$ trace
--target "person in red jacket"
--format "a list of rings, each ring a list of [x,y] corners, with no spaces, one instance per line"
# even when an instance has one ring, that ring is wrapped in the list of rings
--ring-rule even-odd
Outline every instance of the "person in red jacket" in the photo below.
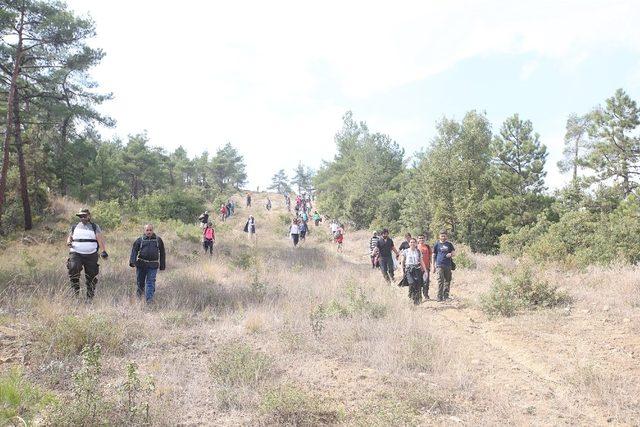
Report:
[[[425,300],[429,300],[429,298],[430,265],[431,265],[432,250],[430,246],[426,243],[425,234],[418,235],[418,248],[422,254],[422,258],[423,258],[426,269],[423,276],[423,295]]]
[[[215,241],[215,232],[210,221],[203,230],[203,247],[206,254],[208,250],[210,255],[212,254],[213,245]]]
[[[226,204],[222,204],[222,205],[219,212],[220,212],[222,222],[224,222],[226,219],[228,215],[227,214],[228,211],[227,210]]]

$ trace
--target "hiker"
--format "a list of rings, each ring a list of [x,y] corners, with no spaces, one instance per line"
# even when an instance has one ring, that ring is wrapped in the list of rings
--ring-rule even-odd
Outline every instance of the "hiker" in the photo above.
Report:
[[[384,279],[389,283],[394,280],[394,262],[392,256],[392,252],[395,253],[397,259],[400,255],[397,249],[396,249],[392,240],[389,236],[389,229],[382,229],[382,238],[378,239],[376,250],[379,260],[380,266]]]
[[[337,230],[336,231],[334,235],[334,240],[337,245],[337,252],[342,252],[343,248],[344,233],[344,229],[342,224],[338,224]]]
[[[406,233],[403,242],[400,244],[399,249],[400,252],[409,248],[410,246],[409,242],[412,237],[410,233]]]
[[[205,255],[209,250],[209,254],[212,255],[212,251],[215,240],[215,230],[214,230],[211,222],[209,222],[203,231],[203,244]]]
[[[246,195],[246,205],[247,207],[251,207],[251,195],[252,194],[248,193]]]
[[[235,203],[232,199],[229,203],[230,205],[230,215],[233,215],[235,212]]]
[[[197,218],[200,220],[201,224],[200,224],[203,229],[209,221],[209,215],[208,211],[204,210],[206,211]]]
[[[450,299],[449,296],[450,288],[452,277],[453,256],[455,255],[455,249],[453,244],[448,241],[448,236],[447,231],[443,229],[439,233],[439,240],[434,244],[432,259],[433,271],[436,275],[438,283],[438,296],[437,298],[439,302]]]
[[[225,204],[222,204],[219,212],[220,212],[221,217],[221,221],[224,223],[227,217],[227,208]]]
[[[301,216],[302,220],[302,221],[306,223],[308,220],[308,215],[307,213],[303,211],[300,216]]]
[[[409,248],[403,250],[401,263],[404,274],[400,285],[405,285],[409,286],[409,298],[413,300],[414,305],[419,305],[422,299],[421,290],[423,282],[423,273],[426,269],[422,253],[417,247],[417,242],[415,238],[410,238],[409,243]]]
[[[423,296],[425,300],[429,300],[430,271],[432,251],[430,246],[426,242],[425,233],[418,236],[418,248],[422,254],[423,260],[425,265],[425,269],[423,273]]]
[[[251,215],[250,214],[244,228],[244,232],[246,232],[249,240],[255,239],[256,231],[256,227],[255,218]]]
[[[336,230],[337,232],[338,226],[337,222],[335,219],[331,221],[330,225],[330,229],[332,236],[335,236]]]
[[[136,240],[133,244],[130,256],[129,265],[136,268],[136,278],[137,286],[136,295],[140,300],[144,294],[146,303],[152,303],[155,291],[155,283],[158,270],[165,270],[166,265],[165,250],[164,244],[161,238],[154,233],[154,228],[152,224],[146,224],[144,227],[144,234]]]
[[[272,207],[272,203],[270,199],[271,198],[267,198],[267,199],[266,207],[267,211],[270,211]]]
[[[226,205],[226,217],[229,218],[232,214],[232,204],[230,200],[229,200]]]
[[[67,267],[70,280],[75,296],[79,296],[80,282],[80,273],[84,269],[87,290],[86,295],[87,300],[91,300],[94,296],[99,270],[99,256],[105,259],[109,256],[106,251],[105,240],[99,226],[91,221],[91,215],[89,209],[83,208],[75,215],[81,219],[78,224],[72,226],[68,235],[66,244],[69,248],[69,257],[67,261]]]
[[[306,221],[302,220],[299,224],[300,237],[300,241],[301,243],[306,241],[306,235],[308,231],[308,227]]]
[[[289,233],[293,243],[294,248],[298,246],[299,240],[300,231],[299,228],[298,219],[293,219],[291,224],[290,227]]]
[[[321,216],[320,215],[317,211],[314,211],[313,218],[312,216],[315,226],[317,227],[322,220]]]
[[[377,246],[377,243],[379,239],[378,232],[374,231],[369,243],[370,255],[372,267],[374,269],[379,266],[379,261],[378,256],[375,250]]]

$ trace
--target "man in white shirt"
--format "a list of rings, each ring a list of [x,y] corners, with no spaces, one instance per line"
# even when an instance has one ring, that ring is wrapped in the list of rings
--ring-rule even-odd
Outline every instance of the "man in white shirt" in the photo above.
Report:
[[[106,260],[108,256],[105,245],[105,241],[99,226],[91,221],[91,215],[89,209],[83,208],[76,214],[80,219],[79,223],[71,227],[67,240],[67,245],[69,248],[69,257],[67,261],[68,272],[72,287],[76,296],[78,296],[80,287],[79,283],[82,270],[84,269],[87,289],[86,296],[88,300],[92,299],[95,293],[95,289],[99,267],[98,261],[99,255]]]

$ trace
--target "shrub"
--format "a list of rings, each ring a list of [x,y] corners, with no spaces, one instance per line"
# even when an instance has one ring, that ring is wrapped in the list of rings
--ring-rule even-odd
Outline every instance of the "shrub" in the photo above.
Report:
[[[255,350],[243,343],[232,342],[222,346],[218,351],[210,366],[210,371],[218,385],[216,393],[220,406],[225,409],[230,408],[242,408],[252,404],[255,400],[258,390],[274,376],[273,361],[265,354]]]
[[[191,223],[195,222],[200,213],[204,212],[204,197],[195,189],[187,190],[175,190],[165,193],[161,193],[157,192],[153,194],[144,196],[138,200],[138,210],[140,214],[148,219],[166,220],[173,219],[181,221],[185,223]]]
[[[80,316],[66,316],[52,319],[44,322],[33,330],[38,347],[52,356],[59,357],[65,357],[80,354],[87,345],[91,347],[97,344],[108,350],[117,352],[122,349],[127,340],[125,331],[106,318],[96,314],[91,314]]]
[[[218,383],[229,386],[254,386],[260,384],[270,377],[273,372],[272,360],[265,354],[254,350],[246,344],[235,342],[221,346],[218,350],[211,364],[210,371]]]
[[[311,395],[296,387],[289,385],[284,385],[266,392],[263,398],[260,406],[262,411],[267,417],[271,423],[283,425],[318,425],[335,424],[340,418],[340,412],[323,404],[317,396]]]
[[[109,201],[102,201],[96,202],[92,210],[92,219],[103,228],[108,229],[114,229],[122,223],[122,216],[120,206],[117,200],[113,200]]]
[[[458,268],[469,269],[474,269],[478,267],[474,259],[470,256],[469,252],[465,249],[460,249],[462,250],[457,251],[455,258],[455,263]]]
[[[151,425],[149,404],[150,394],[154,389],[153,379],[139,377],[136,364],[131,362],[125,366],[125,380],[118,386],[119,397],[117,401],[108,397],[101,382],[102,364],[101,360],[102,354],[100,345],[96,344],[92,346],[86,346],[81,350],[82,364],[80,368],[74,375],[73,398],[68,401],[59,404],[48,414],[47,425],[72,425],[77,426],[112,425],[125,425],[130,426]]]
[[[514,316],[518,310],[526,308],[546,308],[553,307],[568,301],[568,296],[547,283],[536,278],[530,266],[524,264],[513,271],[505,278],[497,276],[492,287],[488,293],[481,295],[481,304],[484,311],[490,315]]]
[[[50,404],[55,402],[53,395],[42,391],[37,387],[29,383],[23,376],[20,370],[14,369],[0,376],[0,425],[30,425],[34,417],[45,407]]]

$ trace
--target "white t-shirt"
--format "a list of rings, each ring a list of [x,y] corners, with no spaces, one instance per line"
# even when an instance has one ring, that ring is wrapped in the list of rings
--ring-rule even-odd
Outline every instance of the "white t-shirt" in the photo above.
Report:
[[[331,223],[330,228],[332,233],[335,234],[335,233],[338,229],[338,224],[334,223]]]
[[[411,250],[410,248],[402,251],[404,258],[405,261],[405,265],[421,265],[420,260],[422,255],[419,249]]]
[[[299,226],[296,224],[292,224],[290,228],[290,234],[299,234]]]

